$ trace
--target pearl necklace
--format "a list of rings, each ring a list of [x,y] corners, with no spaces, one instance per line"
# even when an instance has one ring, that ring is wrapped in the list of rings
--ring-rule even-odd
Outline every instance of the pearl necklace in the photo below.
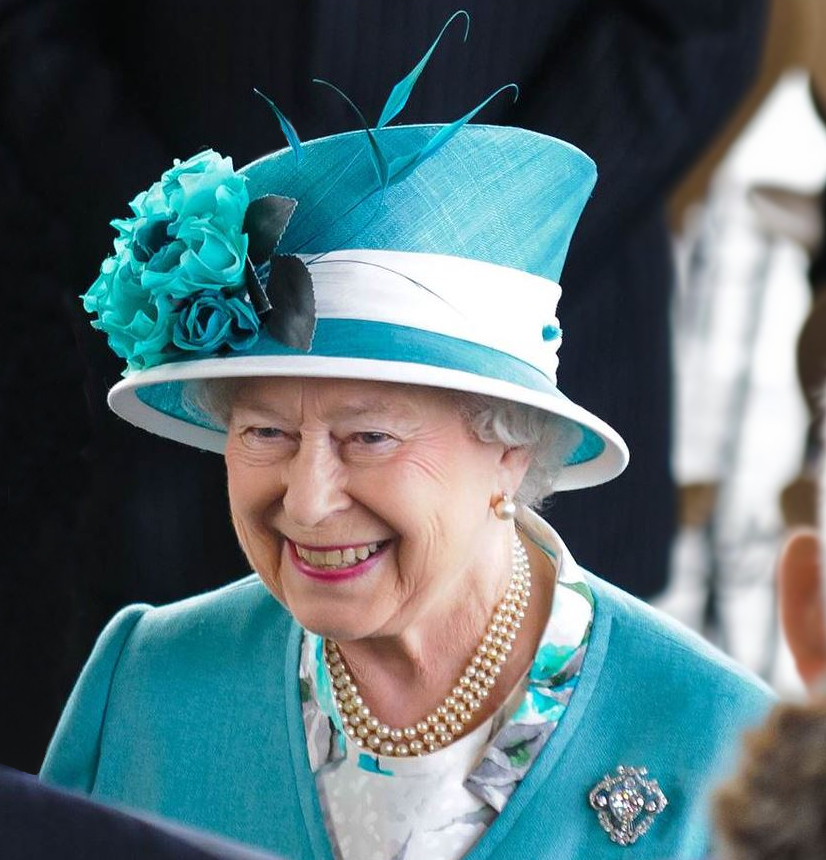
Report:
[[[324,658],[333,686],[337,708],[347,735],[359,746],[385,756],[417,756],[437,751],[463,733],[472,721],[493,688],[511,651],[528,606],[531,573],[527,554],[521,540],[516,536],[513,548],[513,571],[507,590],[495,609],[485,634],[470,663],[451,692],[436,709],[411,726],[395,728],[379,721],[364,702],[335,642],[324,640]]]

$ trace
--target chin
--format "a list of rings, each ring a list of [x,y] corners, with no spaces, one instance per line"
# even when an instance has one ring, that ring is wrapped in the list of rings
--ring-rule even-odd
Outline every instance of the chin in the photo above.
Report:
[[[264,580],[268,588],[301,627],[320,636],[345,640],[359,637],[359,633],[365,629],[365,608],[361,600],[355,605],[347,606],[345,601],[339,601],[323,595],[302,593],[306,589],[292,587],[288,582],[286,590],[279,581],[276,588]]]
[[[351,624],[343,623],[341,618],[332,618],[311,612],[300,614],[290,611],[294,618],[303,628],[326,639],[331,639],[337,642],[347,642],[369,637],[370,628],[364,624],[364,619],[358,624]]]

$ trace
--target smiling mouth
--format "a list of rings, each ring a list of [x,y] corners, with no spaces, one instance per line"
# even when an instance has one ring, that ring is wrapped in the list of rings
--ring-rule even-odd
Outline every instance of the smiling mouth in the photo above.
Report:
[[[320,570],[327,571],[346,569],[366,560],[385,546],[389,541],[380,541],[362,545],[351,546],[341,549],[320,550],[307,548],[294,543],[293,545],[297,556],[306,563]]]

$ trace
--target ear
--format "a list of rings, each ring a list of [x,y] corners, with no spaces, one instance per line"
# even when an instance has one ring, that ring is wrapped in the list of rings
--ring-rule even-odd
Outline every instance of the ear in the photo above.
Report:
[[[532,455],[529,449],[525,447],[504,448],[499,463],[499,484],[498,488],[513,497],[518,490],[531,463]]]
[[[815,532],[807,530],[792,535],[783,550],[779,566],[779,587],[782,624],[801,677],[810,689],[826,674],[826,628],[821,576],[821,550],[819,538]]]

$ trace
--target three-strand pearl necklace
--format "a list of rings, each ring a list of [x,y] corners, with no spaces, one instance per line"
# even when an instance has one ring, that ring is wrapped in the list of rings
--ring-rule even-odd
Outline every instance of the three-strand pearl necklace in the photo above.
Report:
[[[383,756],[417,756],[437,751],[463,733],[490,694],[508,658],[527,609],[530,592],[530,566],[524,546],[518,536],[514,539],[512,576],[505,594],[496,607],[482,640],[469,664],[450,693],[436,709],[412,725],[401,728],[392,727],[376,718],[365,703],[336,643],[325,639],[324,648],[325,662],[331,678],[337,707],[346,733],[358,745]]]

